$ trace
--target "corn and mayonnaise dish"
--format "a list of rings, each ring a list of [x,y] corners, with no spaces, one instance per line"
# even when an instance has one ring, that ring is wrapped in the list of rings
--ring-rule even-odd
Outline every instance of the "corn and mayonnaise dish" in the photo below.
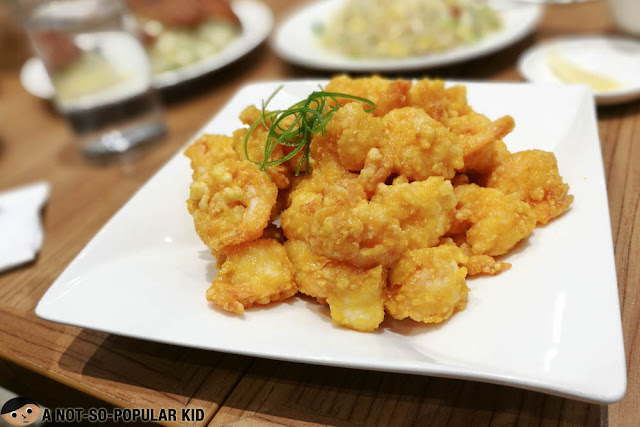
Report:
[[[501,24],[498,14],[483,1],[473,0],[404,0],[400,1],[376,0],[348,0],[339,11],[319,32],[320,42],[327,48],[355,58],[401,58],[421,55],[444,50],[460,45],[472,43],[487,34],[500,28]]]

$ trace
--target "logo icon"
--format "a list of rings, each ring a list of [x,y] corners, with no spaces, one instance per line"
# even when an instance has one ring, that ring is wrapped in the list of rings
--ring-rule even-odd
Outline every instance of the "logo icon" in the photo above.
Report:
[[[1,417],[10,424],[14,426],[25,426],[30,425],[39,419],[41,411],[41,409],[38,404],[29,398],[21,397],[16,397],[11,399],[4,404],[0,412]]]

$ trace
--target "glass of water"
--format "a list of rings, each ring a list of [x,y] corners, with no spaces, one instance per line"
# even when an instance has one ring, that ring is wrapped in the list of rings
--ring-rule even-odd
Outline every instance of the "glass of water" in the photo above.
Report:
[[[55,104],[59,112],[67,118],[77,135],[82,150],[87,156],[96,157],[126,152],[142,143],[160,137],[165,131],[159,99],[151,84],[151,70],[146,53],[136,34],[135,21],[121,0],[15,0],[22,15],[25,27],[37,54],[43,62],[55,90]]]

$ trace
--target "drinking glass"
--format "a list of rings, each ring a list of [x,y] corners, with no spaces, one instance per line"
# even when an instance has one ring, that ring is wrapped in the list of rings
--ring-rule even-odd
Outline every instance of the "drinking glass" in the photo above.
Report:
[[[134,20],[121,0],[15,0],[23,18],[23,22],[36,53],[43,62],[55,90],[54,102],[59,112],[67,118],[77,135],[81,150],[88,156],[100,156],[125,152],[145,142],[159,137],[166,131],[158,97],[151,85],[151,70],[145,50],[137,36]]]

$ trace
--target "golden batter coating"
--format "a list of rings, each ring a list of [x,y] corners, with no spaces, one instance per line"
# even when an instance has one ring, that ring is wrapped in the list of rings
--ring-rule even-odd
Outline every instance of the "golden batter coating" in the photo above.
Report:
[[[258,129],[254,130],[247,140],[247,149],[245,154],[245,137],[247,133],[247,129],[242,128],[235,131],[233,135],[233,147],[240,160],[247,160],[247,152],[250,160],[254,162],[262,162],[264,158],[264,149],[268,133],[266,130]],[[266,168],[267,174],[276,185],[278,189],[283,190],[288,188],[290,184],[292,175],[286,164],[280,164]],[[284,157],[283,147],[278,144],[269,158],[270,161]]]
[[[368,269],[353,267],[343,263],[331,263],[326,269],[328,274],[333,277],[332,284],[327,299],[330,309],[332,321],[338,325],[364,332],[369,332],[375,330],[385,318],[383,293],[387,274],[383,267],[379,266]]]
[[[414,83],[408,93],[409,101],[409,106],[420,108],[434,119],[446,125],[449,119],[465,115],[473,112],[467,101],[466,92],[466,87],[458,85],[445,89],[445,83],[441,80],[437,80],[423,79]]]
[[[496,260],[492,257],[488,255],[479,255],[471,254],[466,262],[462,264],[467,270],[468,276],[485,275],[497,275],[511,268],[511,264]]]
[[[337,212],[354,206],[366,197],[364,190],[358,182],[355,175],[336,169],[334,163],[319,170],[315,170],[310,178],[305,177],[296,184],[289,194],[287,207],[282,214],[281,226],[285,235],[288,239],[309,239],[312,233],[310,224],[315,220],[320,220]]]
[[[496,188],[506,193],[516,194],[519,199],[529,204],[535,212],[538,223],[545,224],[552,219],[560,215],[568,209],[573,201],[573,196],[568,194],[569,187],[559,174],[556,159],[553,153],[540,150],[528,150],[512,154],[505,159],[502,163],[491,175],[487,183],[488,187]]]
[[[406,176],[410,180],[424,180],[431,176],[441,176],[449,179],[453,178],[455,171],[463,167],[462,151],[455,136],[445,126],[433,119],[421,109],[410,107],[392,110],[383,119],[386,137],[382,142],[381,151],[384,156],[392,159],[393,171],[400,175]]]
[[[453,223],[450,231],[451,235],[462,234],[466,235],[466,241],[474,254],[495,256],[505,254],[520,241],[528,236],[535,227],[535,215],[530,206],[520,200],[514,194],[505,194],[498,190],[491,188],[484,188],[474,184],[456,186],[454,192],[458,201]]]
[[[369,268],[379,265],[389,266],[397,260],[407,247],[407,240],[400,226],[399,221],[390,214],[390,207],[362,200],[350,209],[335,203],[328,209],[319,210],[309,221],[310,236],[308,241],[315,252],[334,260],[347,262],[358,267]]]
[[[191,167],[193,171],[192,178],[195,181],[209,169],[219,162],[230,159],[237,159],[237,155],[233,147],[233,138],[227,136],[204,134],[191,144],[189,146],[184,153],[191,161]]]
[[[330,259],[314,253],[307,242],[302,240],[287,240],[284,244],[287,253],[295,268],[294,279],[300,292],[314,298],[321,304],[326,304],[326,300],[329,294],[330,287],[335,277],[325,267],[332,262]]]
[[[459,241],[459,245],[451,238],[442,238],[439,245],[446,245],[457,248],[459,252],[456,258],[460,265],[467,268],[467,276],[484,275],[496,275],[512,267],[511,264],[496,260],[496,259],[488,255],[475,255],[465,240],[465,236],[457,236]]]
[[[501,140],[497,140],[487,144],[481,148],[465,156],[464,161],[465,165],[461,171],[473,175],[475,182],[480,185],[485,186],[488,176],[509,157],[510,154],[505,143]]]
[[[214,166],[192,183],[190,190],[190,196],[187,202],[188,210],[192,214],[196,231],[205,244],[216,254],[227,246],[243,243],[259,238],[268,224],[271,213],[277,198],[277,187],[257,166],[247,161],[226,160]]]
[[[494,121],[481,114],[475,113],[471,113],[466,115],[450,119],[447,124],[451,132],[455,134],[464,154],[464,170],[469,170],[477,167],[478,160],[475,155],[486,146],[501,140],[513,130],[515,123],[511,116],[504,116]]]
[[[378,148],[372,148],[368,153],[363,168],[360,172],[357,179],[364,189],[368,197],[371,197],[375,192],[378,184],[385,183],[392,173],[393,167],[392,159],[383,156]]]
[[[439,323],[449,318],[454,312],[463,310],[466,306],[468,291],[465,280],[466,268],[459,266],[456,257],[457,251],[455,247],[439,246],[439,247],[420,249],[408,251],[390,271],[385,306],[387,312],[395,319],[403,319],[409,317],[416,321],[427,323]]]
[[[511,154],[502,139],[513,129],[514,121],[509,115],[493,121],[469,107],[464,86],[446,87],[443,81],[426,79],[413,83],[403,80],[389,81],[378,76],[354,79],[338,75],[324,89],[366,98],[377,104],[373,112],[364,111],[372,105],[340,96],[332,98],[315,91],[307,101],[325,96],[326,109],[310,112],[296,122],[309,138],[288,135],[290,147],[279,145],[270,154],[269,161],[279,161],[297,146],[305,150],[264,170],[245,158],[245,138],[250,129],[238,129],[232,136],[204,135],[184,152],[191,160],[194,180],[187,203],[199,236],[211,248],[221,268],[207,293],[207,299],[228,311],[240,314],[248,307],[288,298],[298,291],[328,305],[334,324],[359,331],[374,331],[387,313],[397,320],[409,318],[419,322],[439,323],[466,307],[468,292],[465,276],[499,274],[512,266],[500,258],[530,234],[538,222],[543,224],[566,210],[573,199],[558,172],[554,154],[535,150]],[[278,116],[263,117],[263,110],[251,105],[240,114],[241,121],[253,129],[246,142],[250,160],[263,162],[268,135]],[[280,125],[294,124],[294,116],[287,116]]]
[[[297,288],[293,279],[294,269],[283,246],[274,239],[260,239],[226,248],[225,252],[226,258],[206,294],[207,299],[223,309],[238,314],[243,314],[245,309],[257,304],[264,304],[289,298],[297,293]]]
[[[404,107],[409,105],[409,91],[411,87],[411,82],[403,80],[388,80],[378,76],[352,79],[345,75],[340,75],[332,79],[324,89],[328,92],[335,92],[348,94],[371,100],[375,104],[375,108],[372,113],[375,117],[382,117],[394,109]],[[360,102],[345,98],[339,98],[340,103],[345,104],[354,102],[360,104],[366,108],[367,106]]]
[[[360,171],[364,166],[367,155],[371,149],[379,146],[380,141],[384,136],[384,131],[382,119],[375,117],[364,111],[359,103],[349,103],[337,111],[327,126],[327,133],[335,139],[337,144],[337,150],[340,162],[346,169],[353,171]]]
[[[451,183],[441,177],[431,177],[424,181],[416,181],[409,183],[401,183],[397,181],[389,186],[380,184],[371,200],[371,204],[377,204],[388,207],[389,214],[394,218],[398,219],[401,228],[406,237],[409,249],[416,249],[434,246],[438,244],[439,238],[449,230],[453,217],[457,201]]]
[[[335,261],[314,253],[308,243],[302,241],[288,240],[284,245],[287,252],[295,267],[295,281],[300,292],[316,298],[318,302],[329,305],[332,319],[336,324],[360,331],[374,331],[384,319],[384,310],[383,289],[386,283],[386,270],[379,266],[368,269],[356,267],[344,262]]]

